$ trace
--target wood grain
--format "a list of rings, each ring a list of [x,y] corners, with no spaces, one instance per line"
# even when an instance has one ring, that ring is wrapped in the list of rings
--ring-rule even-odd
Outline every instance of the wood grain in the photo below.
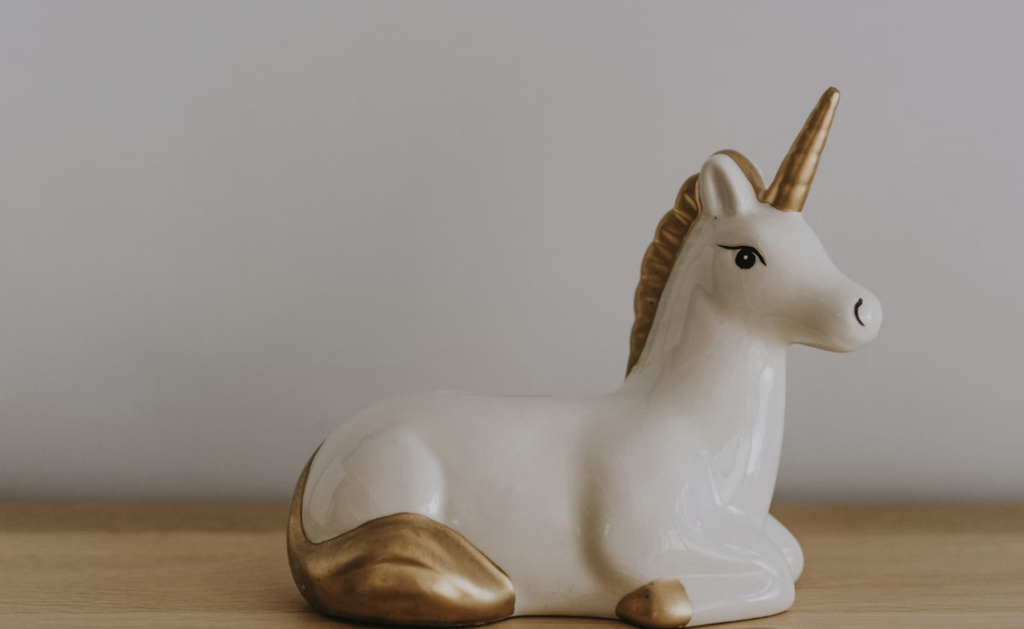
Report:
[[[0,504],[0,627],[169,627],[351,627],[313,613],[295,590],[287,567],[284,533],[288,507],[281,505],[210,506],[196,505],[62,505]],[[785,506],[773,510],[803,543],[807,564],[794,607],[783,615],[728,625],[737,628],[863,628],[1024,627],[1024,506]],[[566,629],[571,626],[615,629],[620,623],[590,619],[522,618],[499,623],[500,629]]]

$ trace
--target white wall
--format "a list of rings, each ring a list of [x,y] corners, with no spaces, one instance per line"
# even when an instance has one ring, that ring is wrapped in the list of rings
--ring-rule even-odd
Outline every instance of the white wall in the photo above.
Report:
[[[788,428],[777,497],[786,500],[1024,500],[1024,367],[1024,217],[1019,184],[1024,165],[1022,4],[937,3],[503,3],[5,2],[0,5],[0,499],[286,500],[308,455],[337,422],[358,409],[397,394],[440,388],[532,394],[598,392],[618,386],[624,370],[639,259],[681,182],[717,149],[736,147],[772,174],[821,91],[837,85],[844,96],[806,213],[839,266],[882,298],[886,320],[878,342],[850,356],[797,348],[791,354]]]

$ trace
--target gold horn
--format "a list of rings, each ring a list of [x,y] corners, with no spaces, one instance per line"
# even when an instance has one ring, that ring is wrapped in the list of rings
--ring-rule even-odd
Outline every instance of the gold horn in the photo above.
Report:
[[[800,212],[804,205],[816,172],[820,157],[826,142],[839,100],[839,91],[831,86],[822,96],[807,120],[782,163],[771,185],[759,195],[761,201],[781,211]]]

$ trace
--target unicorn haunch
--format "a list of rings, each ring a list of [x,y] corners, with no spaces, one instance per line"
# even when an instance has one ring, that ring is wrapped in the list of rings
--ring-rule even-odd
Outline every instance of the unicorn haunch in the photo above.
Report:
[[[589,398],[527,398],[441,393],[389,401],[361,413],[335,430],[316,452],[299,479],[293,500],[288,539],[290,564],[299,590],[315,608],[330,615],[383,623],[444,626],[481,624],[514,615],[559,615],[619,618],[643,627],[683,627],[777,614],[791,607],[804,559],[799,545],[786,528],[769,514],[783,435],[786,349],[796,343],[845,353],[874,339],[882,322],[879,300],[838,271],[801,214],[840,96],[834,88],[823,95],[767,189],[754,164],[733,150],[715,154],[683,185],[673,209],[664,217],[643,262],[627,377],[618,391]]]

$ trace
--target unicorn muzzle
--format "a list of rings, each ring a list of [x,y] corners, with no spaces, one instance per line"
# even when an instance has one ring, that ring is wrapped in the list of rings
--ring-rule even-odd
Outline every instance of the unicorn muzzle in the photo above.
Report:
[[[811,316],[805,320],[805,326],[795,342],[831,351],[842,352],[853,351],[874,340],[877,336],[881,325],[882,311],[881,304],[876,296],[859,285],[850,283],[836,287],[831,291],[820,288],[813,293],[814,299],[818,307],[811,306]]]
[[[829,350],[845,352],[852,351],[874,340],[879,332],[882,318],[882,309],[879,300],[871,293],[858,286],[855,290],[847,292],[843,291],[848,296],[840,298],[841,303],[846,303],[845,308],[835,313],[834,323],[829,326],[831,339]]]
[[[882,309],[879,300],[871,293],[865,292],[863,297],[857,299],[852,309],[853,319],[857,326],[861,328],[861,332],[870,336],[867,340],[872,340],[877,336],[882,320]]]

